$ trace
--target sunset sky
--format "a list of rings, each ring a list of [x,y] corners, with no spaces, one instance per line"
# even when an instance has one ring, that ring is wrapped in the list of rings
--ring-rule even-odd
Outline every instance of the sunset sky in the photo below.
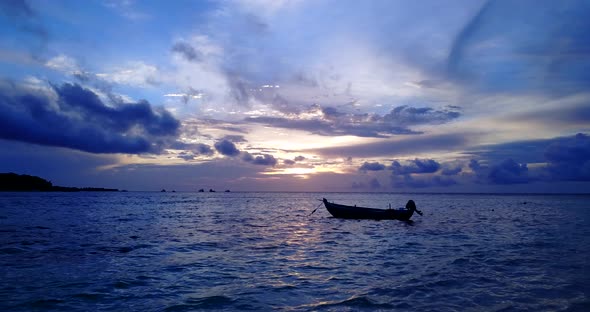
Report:
[[[332,1],[328,0],[176,1],[100,1],[0,0],[0,171],[41,176],[58,185],[108,187],[132,190],[159,190],[196,191],[200,188],[239,191],[507,192],[586,192],[590,191],[590,1],[520,0],[516,1],[436,0]]]

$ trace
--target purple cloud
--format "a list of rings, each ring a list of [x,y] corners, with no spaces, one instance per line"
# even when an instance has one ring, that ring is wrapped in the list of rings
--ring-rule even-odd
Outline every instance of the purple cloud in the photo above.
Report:
[[[277,159],[273,156],[269,154],[265,154],[254,156],[251,154],[247,152],[242,152],[242,160],[256,165],[269,166],[273,166],[273,167],[278,163]]]
[[[227,156],[234,157],[240,154],[240,152],[232,142],[224,139],[224,140],[219,141],[214,144],[215,149],[221,154]]]
[[[385,170],[386,166],[377,162],[364,162],[362,166],[359,169],[359,171],[378,171]]]
[[[392,141],[388,140],[384,140],[377,142],[337,147],[329,147],[310,150],[312,152],[327,156],[352,157],[367,157],[390,156],[403,156],[427,152],[456,150],[463,147],[468,143],[467,138],[468,134],[444,134],[446,135],[414,136],[410,138]]]
[[[153,108],[149,102],[141,101],[134,103],[127,103],[115,101],[107,105],[92,91],[75,84],[64,84],[60,86],[52,86],[56,96],[56,101],[51,96],[40,91],[25,90],[14,87],[10,90],[1,90],[0,95],[0,138],[43,145],[65,147],[93,153],[158,153],[178,135],[180,122],[167,111],[161,108]]]
[[[590,181],[590,136],[580,133],[572,137],[562,138],[548,146],[544,154],[548,162],[548,170],[552,179],[570,181]]]
[[[439,170],[440,164],[434,160],[430,159],[417,159],[409,161],[409,164],[404,166],[397,161],[393,161],[391,168],[394,175],[422,174],[425,173],[433,173]]]
[[[370,137],[385,138],[394,135],[398,135],[421,134],[421,132],[414,131],[408,128],[408,126],[425,124],[440,124],[449,122],[459,117],[460,113],[455,110],[435,110],[431,108],[417,108],[405,106],[396,107],[389,113],[383,116],[376,114],[370,114],[346,113],[339,111],[333,107],[320,107],[316,104],[307,112],[321,112],[322,116],[317,118],[312,119],[300,118],[299,115],[293,114],[289,117],[251,117],[244,120],[247,122],[258,123],[274,127],[302,130],[316,134],[325,136],[342,135],[352,135],[360,137]]]
[[[446,187],[451,186],[457,184],[455,180],[447,177],[439,176],[418,177],[414,177],[411,175],[408,174],[404,175],[391,175],[391,183],[392,187],[397,188],[414,188],[439,187]]]
[[[491,182],[495,184],[506,184],[527,183],[531,181],[530,177],[528,175],[528,168],[526,164],[520,164],[515,161],[511,159],[507,159],[501,163],[495,165],[491,167],[489,172],[488,177]]]

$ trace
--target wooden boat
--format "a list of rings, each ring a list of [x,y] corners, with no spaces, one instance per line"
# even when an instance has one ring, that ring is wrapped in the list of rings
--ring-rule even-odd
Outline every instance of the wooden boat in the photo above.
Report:
[[[422,216],[422,212],[416,209],[416,206],[413,200],[409,200],[405,209],[378,209],[344,205],[328,202],[327,199],[323,198],[323,202],[326,208],[331,215],[336,218],[355,219],[364,219],[387,220],[396,220],[409,221],[414,212],[415,212]]]

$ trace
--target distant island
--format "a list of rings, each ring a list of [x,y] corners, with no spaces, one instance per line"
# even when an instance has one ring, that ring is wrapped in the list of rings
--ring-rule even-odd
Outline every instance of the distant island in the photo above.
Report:
[[[93,192],[118,192],[118,189],[105,188],[85,187],[82,188],[74,187],[54,186],[51,182],[37,176],[25,175],[21,175],[13,173],[0,173],[0,192],[25,191],[57,192],[78,192],[82,191]]]

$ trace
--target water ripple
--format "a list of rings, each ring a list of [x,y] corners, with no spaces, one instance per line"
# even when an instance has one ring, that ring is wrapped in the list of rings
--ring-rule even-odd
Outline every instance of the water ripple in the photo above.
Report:
[[[98,309],[104,311],[139,310],[144,311],[242,310],[317,311],[514,311],[586,311],[590,306],[589,254],[590,246],[590,198],[571,196],[440,195],[414,194],[330,194],[330,200],[379,207],[413,198],[425,213],[424,217],[417,216],[413,225],[395,221],[345,220],[332,218],[322,209],[307,217],[317,205],[317,193],[218,193],[206,194],[129,192],[110,194],[57,194],[17,193],[0,196],[0,311],[60,310],[85,311]]]

